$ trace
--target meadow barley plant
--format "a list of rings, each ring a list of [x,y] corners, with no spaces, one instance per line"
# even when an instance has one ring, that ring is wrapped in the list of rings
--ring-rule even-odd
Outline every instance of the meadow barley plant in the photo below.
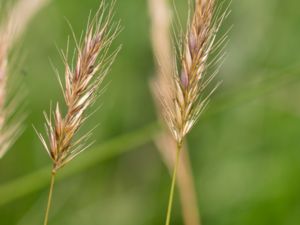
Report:
[[[207,104],[210,94],[214,91],[216,87],[211,90],[208,95],[204,96],[204,91],[216,74],[217,70],[210,75],[206,75],[208,66],[218,63],[219,58],[223,55],[217,54],[217,59],[208,62],[209,57],[212,52],[220,48],[224,42],[225,37],[216,43],[216,35],[222,22],[227,15],[228,10],[221,12],[222,7],[217,7],[215,0],[195,0],[194,11],[183,40],[179,40],[178,60],[180,64],[173,67],[172,76],[165,76],[164,79],[169,79],[163,82],[163,86],[158,82],[154,84],[156,95],[160,102],[162,115],[173,136],[177,146],[175,164],[174,168],[167,212],[166,221],[166,225],[170,225],[171,212],[178,166],[183,145],[184,139],[197,121],[201,113]]]
[[[168,90],[169,82],[173,75],[173,64],[174,52],[172,47],[171,32],[172,12],[167,0],[148,0],[151,23],[151,37],[153,50],[156,61],[156,66],[155,77],[151,80],[150,84],[153,97],[156,104],[157,113],[161,121],[163,121],[161,114],[163,109],[160,104],[160,103],[156,97],[157,93],[156,89],[159,88],[160,91]],[[195,186],[187,146],[184,146],[181,153],[179,161],[181,168],[178,172],[177,181],[182,212],[183,219],[185,225],[200,225],[200,217],[199,208],[197,204]],[[160,153],[170,172],[172,172],[175,164],[176,150],[176,143],[173,137],[167,129],[163,129],[157,137],[155,143]],[[169,97],[167,101],[173,101]]]
[[[44,221],[44,225],[48,224],[48,219],[51,202],[54,183],[56,173],[60,169],[91,145],[90,139],[91,131],[79,138],[75,138],[78,131],[87,118],[86,111],[95,101],[102,90],[99,90],[103,80],[107,74],[111,65],[114,60],[119,48],[111,54],[108,52],[112,42],[119,31],[119,23],[112,23],[113,13],[113,5],[108,6],[102,3],[98,11],[93,19],[89,20],[83,40],[78,43],[75,39],[76,45],[76,62],[73,68],[68,62],[68,50],[63,56],[65,67],[65,79],[64,84],[59,78],[59,82],[63,91],[67,111],[65,115],[62,114],[58,102],[53,113],[55,119],[51,121],[51,115],[47,116],[45,113],[46,123],[46,127],[48,142],[39,132],[38,134],[40,139],[48,153],[52,161],[53,165],[51,173],[51,181],[48,202]]]

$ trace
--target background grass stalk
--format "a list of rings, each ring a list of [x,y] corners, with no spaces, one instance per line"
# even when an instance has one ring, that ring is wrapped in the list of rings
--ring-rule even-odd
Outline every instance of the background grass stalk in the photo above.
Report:
[[[175,188],[177,173],[178,168],[179,164],[180,153],[182,148],[182,143],[178,143],[177,146],[176,152],[176,156],[174,168],[173,170],[172,181],[169,198],[168,205],[166,220],[166,221],[165,225],[170,225],[170,221],[172,210],[173,201],[174,197]]]

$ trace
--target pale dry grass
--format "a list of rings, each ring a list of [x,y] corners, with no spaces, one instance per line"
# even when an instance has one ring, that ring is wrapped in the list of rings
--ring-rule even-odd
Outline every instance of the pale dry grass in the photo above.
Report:
[[[5,34],[9,37],[6,38],[7,43],[6,43],[8,48],[10,48],[20,37],[24,32],[29,23],[32,19],[34,15],[38,12],[50,2],[50,0],[19,0],[11,7],[9,7],[8,12],[5,14],[7,15],[2,22],[2,26],[0,28],[0,33]]]
[[[12,65],[9,55],[13,47],[16,42],[24,32],[29,22],[33,17],[45,4],[49,0],[19,0],[13,5],[1,10],[3,14],[1,19],[2,19],[0,26],[0,159],[7,151],[20,135],[23,129],[22,124],[25,117],[25,113],[19,112],[21,100],[19,97],[25,94],[9,93],[11,87],[7,85],[10,79],[12,71],[10,69]]]

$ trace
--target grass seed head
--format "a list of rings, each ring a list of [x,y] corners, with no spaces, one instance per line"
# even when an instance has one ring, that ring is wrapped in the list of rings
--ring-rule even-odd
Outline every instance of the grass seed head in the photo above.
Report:
[[[63,116],[58,102],[53,113],[54,120],[52,121],[51,117],[45,114],[46,120],[46,129],[48,137],[48,143],[40,133],[39,136],[42,142],[53,162],[55,171],[63,166],[83,151],[89,146],[88,142],[91,132],[77,139],[75,137],[81,126],[87,118],[86,111],[94,102],[99,94],[99,89],[119,49],[109,55],[108,50],[112,42],[119,31],[119,24],[113,24],[111,20],[113,16],[113,7],[109,7],[102,3],[95,17],[88,23],[84,38],[80,43],[76,42],[76,60],[74,68],[68,63],[67,54],[63,54],[65,66],[65,83],[59,80],[64,93],[65,103],[67,107],[67,112]]]
[[[181,143],[183,139],[195,124],[206,105],[210,94],[205,97],[203,93],[208,84],[213,78],[215,73],[207,77],[205,74],[209,65],[208,59],[210,55],[215,49],[215,44],[218,48],[219,44],[215,43],[217,32],[223,20],[227,15],[227,10],[223,13],[219,14],[221,8],[216,6],[215,0],[197,0],[195,4],[194,11],[185,36],[182,41],[182,46],[179,52],[179,57],[180,65],[174,66],[173,73],[168,85],[164,85],[168,90],[162,90],[163,86],[158,84],[156,88],[162,107],[162,113],[174,137],[178,143]],[[222,39],[220,43],[225,42]],[[214,87],[210,93],[214,91]]]

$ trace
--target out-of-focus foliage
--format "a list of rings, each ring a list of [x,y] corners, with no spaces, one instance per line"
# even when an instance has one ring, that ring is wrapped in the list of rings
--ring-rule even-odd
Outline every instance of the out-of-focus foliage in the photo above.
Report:
[[[211,103],[190,135],[188,140],[203,224],[208,225],[298,225],[300,220],[300,99],[300,28],[299,1],[295,0],[244,0],[231,2],[232,13],[224,24],[223,31],[233,25],[228,46],[226,47],[227,57],[217,79],[222,79],[223,83],[211,100]],[[99,224],[120,225],[142,224],[146,225],[163,224],[170,182],[169,174],[153,144],[147,144],[140,148],[100,164],[58,183],[55,188],[50,224],[55,225]],[[80,36],[90,10],[96,11],[99,0],[76,1],[72,0],[53,0],[51,4],[39,13],[29,27],[17,49],[25,59],[22,63],[21,70],[16,72],[28,88],[27,105],[29,116],[26,122],[27,130],[13,148],[0,163],[0,185],[50,164],[49,160],[31,126],[33,124],[41,131],[43,119],[42,111],[49,109],[50,101],[63,100],[62,95],[51,65],[56,65],[63,74],[63,66],[57,50],[66,48],[66,41],[71,32],[65,18],[72,23],[75,35]],[[94,131],[94,138],[98,144],[116,136],[142,127],[156,120],[148,82],[154,71],[154,66],[149,34],[149,20],[146,0],[118,0],[116,4],[115,18],[120,18],[124,28],[114,46],[122,43],[123,47],[107,80],[109,87],[98,103],[104,106],[85,124],[88,129],[97,123],[101,125]],[[0,225],[10,225],[41,224],[44,213],[48,189],[45,189],[2,206],[0,210]],[[179,201],[175,205],[173,224],[182,224]],[[185,5],[185,1],[175,0],[177,5]],[[187,7],[177,7],[182,10]]]

